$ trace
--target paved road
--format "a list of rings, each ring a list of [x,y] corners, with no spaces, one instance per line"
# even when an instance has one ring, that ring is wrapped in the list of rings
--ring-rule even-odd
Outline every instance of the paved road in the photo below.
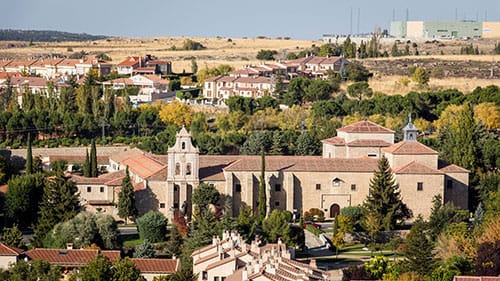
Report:
[[[137,227],[133,226],[131,227],[119,227],[118,230],[119,234],[122,235],[130,235],[137,234],[138,232]]]

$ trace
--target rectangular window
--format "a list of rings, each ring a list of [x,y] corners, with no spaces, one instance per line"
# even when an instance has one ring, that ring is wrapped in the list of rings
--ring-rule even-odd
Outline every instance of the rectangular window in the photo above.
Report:
[[[235,192],[241,192],[241,184],[236,184],[235,187]]]
[[[321,190],[321,184],[316,184],[316,190]]]
[[[100,192],[103,193],[104,191],[104,187],[102,185],[100,188]]]
[[[173,207],[174,209],[178,209],[179,207],[179,203],[174,203]]]
[[[87,192],[91,192],[92,191],[91,188],[92,190],[91,186],[87,186]]]
[[[165,203],[160,203],[159,206],[159,208],[164,209],[165,207]]]
[[[418,182],[417,185],[417,191],[422,191],[423,189],[423,182]]]
[[[368,156],[370,158],[377,158],[377,154],[375,153],[368,153],[367,157]]]
[[[279,201],[275,201],[275,206],[279,206],[280,204],[280,202]]]
[[[356,184],[351,184],[351,191],[356,191]]]
[[[275,184],[275,190],[276,192],[280,192],[281,190],[281,185],[279,184]]]
[[[208,279],[208,275],[207,271],[202,271],[202,280],[207,280]]]
[[[448,179],[446,184],[446,188],[449,189],[451,189],[453,186],[453,181],[449,179]]]
[[[214,276],[214,281],[219,281],[220,280],[218,276],[216,276],[215,278]]]

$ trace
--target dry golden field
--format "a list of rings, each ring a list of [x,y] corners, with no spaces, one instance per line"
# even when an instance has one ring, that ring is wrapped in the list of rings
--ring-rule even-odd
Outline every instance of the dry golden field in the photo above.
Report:
[[[95,41],[79,42],[60,42],[52,43],[36,42],[31,46],[26,42],[0,42],[0,59],[27,59],[35,57],[44,57],[56,54],[67,56],[74,52],[84,51],[92,55],[104,53],[112,58],[113,63],[117,63],[129,56],[139,56],[147,54],[172,61],[173,72],[191,71],[191,60],[195,58],[200,69],[206,66],[211,67],[223,64],[229,64],[236,68],[249,64],[259,64],[260,62],[255,58],[258,51],[262,49],[277,50],[281,55],[281,50],[297,53],[314,45],[319,46],[323,44],[321,41],[247,38],[228,38],[158,37],[156,38],[112,38]],[[476,41],[472,42],[448,41],[443,44],[418,42],[418,46],[421,55],[417,56],[375,59],[366,59],[365,63],[369,68],[375,64],[381,64],[383,60],[386,68],[394,68],[402,59],[411,60],[427,60],[464,62],[489,63],[493,63],[498,69],[500,56],[484,55],[458,55],[461,46],[471,44],[478,45],[482,51],[488,54],[496,42],[490,41]],[[483,75],[471,78],[455,77],[447,74],[444,79],[431,78],[428,89],[436,89],[455,88],[467,93],[479,86],[484,86],[492,84],[500,85],[500,79],[484,79],[484,68]],[[412,83],[407,86],[403,86],[397,81],[406,74],[400,71],[395,75],[391,73],[380,73],[374,68],[375,76],[370,80],[370,84],[374,91],[389,94],[404,94],[412,90],[422,90]],[[207,49],[196,51],[171,50],[174,46],[179,50],[187,39],[199,42]],[[479,71],[473,67],[468,68],[462,71]],[[386,50],[390,50],[390,46],[382,46]],[[439,55],[444,49],[445,55]],[[401,43],[400,48],[405,44]]]

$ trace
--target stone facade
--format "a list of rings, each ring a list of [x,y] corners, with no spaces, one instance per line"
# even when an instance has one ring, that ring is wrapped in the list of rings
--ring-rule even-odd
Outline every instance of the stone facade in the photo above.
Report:
[[[376,169],[380,157],[385,156],[388,160],[396,181],[400,187],[402,198],[412,211],[415,217],[420,214],[428,218],[434,196],[441,195],[444,202],[453,202],[456,206],[466,209],[468,204],[468,179],[469,171],[438,159],[438,153],[430,148],[416,141],[417,129],[412,125],[411,120],[404,130],[404,141],[394,144],[394,132],[369,121],[363,121],[338,129],[338,136],[330,139],[323,140],[323,156],[266,156],[265,182],[268,214],[274,209],[284,210],[299,213],[315,208],[322,210],[327,218],[335,217],[343,207],[361,205],[369,192],[369,183]],[[176,143],[168,151],[168,155],[151,155],[136,149],[110,156],[110,169],[123,170],[127,165],[135,185],[137,206],[141,214],[151,210],[158,210],[171,219],[177,211],[181,211],[186,217],[191,217],[192,207],[191,199],[193,190],[201,182],[213,184],[222,195],[230,201],[233,215],[236,216],[243,205],[257,210],[261,163],[261,157],[237,155],[223,156],[199,155],[198,149],[192,144],[190,135],[184,127],[177,135]],[[92,186],[80,177],[74,177],[83,198],[89,202],[100,197],[109,201],[114,196],[115,204],[118,197],[110,183],[116,184],[117,180],[109,182],[102,180]],[[101,194],[102,185],[107,186]],[[88,185],[92,191],[87,192]]]

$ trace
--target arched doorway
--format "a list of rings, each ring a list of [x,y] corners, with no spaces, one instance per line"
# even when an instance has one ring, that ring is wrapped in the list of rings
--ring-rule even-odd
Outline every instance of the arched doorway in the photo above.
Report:
[[[332,204],[330,208],[330,217],[333,218],[340,214],[340,206],[337,204]]]

